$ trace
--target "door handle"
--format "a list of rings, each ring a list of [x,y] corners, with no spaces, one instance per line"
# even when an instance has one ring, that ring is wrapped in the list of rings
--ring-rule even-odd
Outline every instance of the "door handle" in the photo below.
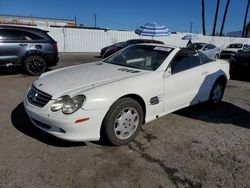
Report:
[[[23,47],[29,45],[25,43],[21,43],[21,44],[18,45],[21,46]]]
[[[207,75],[208,73],[208,71],[205,71],[200,74],[202,75]]]

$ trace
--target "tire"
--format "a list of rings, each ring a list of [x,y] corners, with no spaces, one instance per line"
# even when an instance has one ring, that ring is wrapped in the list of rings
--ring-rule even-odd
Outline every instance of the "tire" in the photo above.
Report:
[[[47,66],[45,60],[40,56],[35,55],[27,57],[24,61],[24,68],[27,73],[31,75],[35,75],[36,76],[41,74],[46,70]]]
[[[215,57],[215,59],[219,59],[219,54],[216,54]]]
[[[222,99],[224,94],[225,89],[225,85],[226,85],[224,81],[222,79],[218,79],[214,84],[211,90],[209,97],[209,103],[213,105],[215,105],[221,102]]]
[[[135,100],[131,98],[121,98],[113,104],[108,112],[105,117],[102,126],[102,139],[103,139],[113,145],[120,146],[118,145],[123,145],[128,143],[135,138],[139,131],[140,131],[144,116],[142,108],[140,104]]]

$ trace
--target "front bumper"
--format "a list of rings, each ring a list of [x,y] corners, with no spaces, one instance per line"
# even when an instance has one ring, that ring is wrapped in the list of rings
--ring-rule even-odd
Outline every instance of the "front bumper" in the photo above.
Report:
[[[225,53],[221,52],[220,55],[220,59],[229,59],[235,55],[237,54],[235,53]]]
[[[100,130],[103,119],[107,111],[106,109],[101,109],[89,111],[82,109],[80,109],[74,113],[69,115],[64,115],[61,111],[55,112],[51,112],[48,107],[51,106],[51,101],[43,108],[33,105],[28,102],[25,96],[24,105],[25,109],[30,119],[35,126],[46,132],[55,136],[61,139],[71,141],[96,141],[100,139]],[[89,118],[89,120],[81,123],[75,123],[76,119]]]

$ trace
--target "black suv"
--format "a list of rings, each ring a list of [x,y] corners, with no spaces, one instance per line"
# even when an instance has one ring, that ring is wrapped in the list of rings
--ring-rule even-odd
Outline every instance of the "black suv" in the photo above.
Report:
[[[13,26],[0,25],[0,67],[21,66],[28,73],[32,75],[39,75],[45,71],[47,67],[56,65],[59,59],[58,54],[57,42],[48,35],[48,31],[41,30],[41,29],[25,27]]]

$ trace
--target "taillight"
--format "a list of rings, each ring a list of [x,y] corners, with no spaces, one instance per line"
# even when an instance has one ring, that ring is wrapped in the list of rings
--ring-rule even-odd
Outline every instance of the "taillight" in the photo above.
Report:
[[[51,44],[53,48],[56,52],[58,52],[58,48],[57,43],[52,43],[54,44]]]

